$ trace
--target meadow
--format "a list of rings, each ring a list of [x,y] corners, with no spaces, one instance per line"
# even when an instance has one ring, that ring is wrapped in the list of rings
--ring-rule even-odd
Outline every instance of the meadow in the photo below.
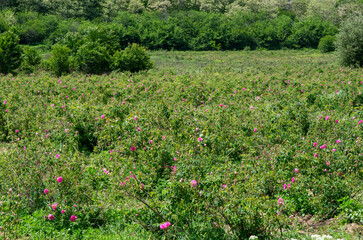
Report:
[[[74,72],[57,78],[45,70],[30,74],[0,76],[0,239],[249,239],[252,235],[264,239],[311,239],[313,234],[330,235],[335,239],[358,239],[362,234],[363,213],[362,204],[363,68],[342,67],[337,64],[335,55],[314,50],[290,50],[262,51],[228,51],[200,52],[156,51],[150,53],[155,68],[144,72],[95,75]]]

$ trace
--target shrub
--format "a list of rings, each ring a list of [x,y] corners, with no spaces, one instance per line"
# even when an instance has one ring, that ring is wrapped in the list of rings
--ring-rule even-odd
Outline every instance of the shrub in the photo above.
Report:
[[[318,48],[322,53],[331,52],[335,50],[335,48],[334,43],[336,38],[335,36],[327,35],[320,39],[319,43]]]
[[[336,28],[331,22],[323,21],[316,17],[311,17],[296,23],[293,25],[291,31],[292,31],[291,35],[287,38],[286,42],[286,46],[294,48],[314,48],[318,47],[319,41],[323,36],[330,35],[336,35]]]
[[[23,44],[34,44],[39,43],[48,38],[55,29],[57,29],[58,21],[56,17],[51,15],[47,16],[38,16],[37,18],[28,20],[28,21],[20,25],[19,30],[20,42]]]
[[[1,35],[0,36],[0,73],[2,73],[6,74],[12,72],[17,69],[20,65],[22,60],[21,56],[22,54],[22,50],[19,44],[19,38],[15,33],[11,32],[6,32]]]
[[[71,52],[72,52],[68,47],[57,44],[55,45],[54,45],[52,49],[51,56],[48,63],[49,65],[50,70],[52,71],[58,76],[62,75],[64,73],[68,73],[70,70],[70,60]]]
[[[33,72],[40,63],[41,61],[41,56],[40,58],[38,51],[33,48],[29,48],[31,47],[27,46],[23,49],[24,51],[22,67],[22,68],[25,72],[29,73]]]
[[[336,45],[337,53],[339,57],[341,64],[346,65],[356,65],[363,66],[363,27],[362,29],[363,23],[363,15],[356,16],[352,16],[342,23],[341,27],[337,36]]]
[[[110,65],[110,57],[109,53],[106,48],[106,47],[101,46],[99,43],[95,42],[87,42],[87,43],[81,46],[77,52],[76,57],[76,62],[77,68],[81,71],[86,73],[99,74],[109,71]]]
[[[9,27],[5,19],[0,14],[0,33],[3,32],[7,31]]]
[[[145,48],[137,44],[133,44],[128,46],[125,50],[116,52],[114,55],[113,69],[117,70],[134,72],[138,72],[138,71],[151,69],[153,64],[150,60],[150,56],[147,53]]]

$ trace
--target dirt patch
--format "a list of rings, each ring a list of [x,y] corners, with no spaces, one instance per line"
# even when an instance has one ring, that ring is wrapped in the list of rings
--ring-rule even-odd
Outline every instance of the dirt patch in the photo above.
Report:
[[[356,234],[363,235],[363,226],[361,225],[359,225],[355,223],[350,223],[352,224],[348,224],[344,226],[344,229],[350,234]]]

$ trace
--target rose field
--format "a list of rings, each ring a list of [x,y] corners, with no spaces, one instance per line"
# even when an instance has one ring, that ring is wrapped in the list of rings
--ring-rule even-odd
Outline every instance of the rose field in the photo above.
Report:
[[[311,235],[329,235],[324,239],[360,239],[362,235],[363,213],[362,207],[363,181],[363,69],[338,66],[334,53],[321,53],[316,50],[246,51],[201,52],[154,51],[150,53],[155,68],[137,73],[128,72],[93,75],[75,72],[58,78],[45,70],[30,74],[0,75],[0,239],[237,239],[304,239],[317,239]]]

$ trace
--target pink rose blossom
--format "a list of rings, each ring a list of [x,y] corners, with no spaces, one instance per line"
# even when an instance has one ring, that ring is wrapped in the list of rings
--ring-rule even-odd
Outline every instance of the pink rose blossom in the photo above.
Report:
[[[58,177],[57,180],[57,182],[61,183],[63,180],[63,178],[62,177]]]
[[[71,221],[73,222],[78,218],[74,215],[72,215],[70,218]]]
[[[193,187],[197,186],[197,181],[196,180],[192,180],[191,182],[192,186]]]
[[[51,214],[49,214],[48,217],[49,220],[54,220],[56,218]]]
[[[49,191],[48,189],[45,189],[44,192],[46,195],[50,192]]]
[[[162,229],[165,229],[169,227],[171,225],[170,222],[167,222],[160,225],[161,230]]]

